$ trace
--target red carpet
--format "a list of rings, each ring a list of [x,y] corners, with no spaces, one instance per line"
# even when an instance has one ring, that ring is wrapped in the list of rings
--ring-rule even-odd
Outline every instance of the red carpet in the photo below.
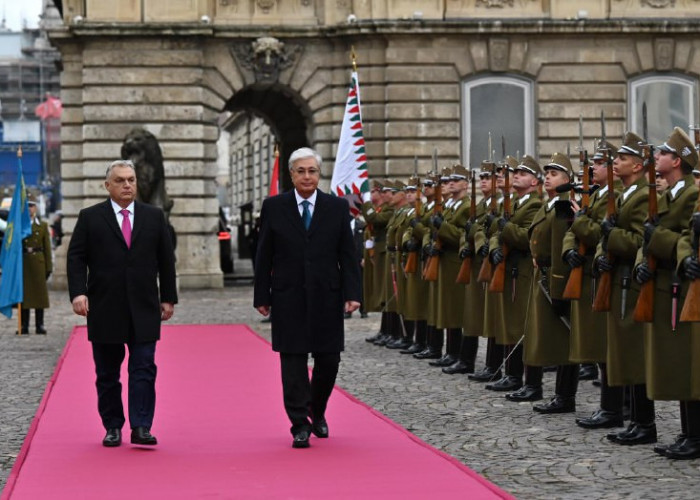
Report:
[[[134,447],[126,442],[120,448],[108,449],[101,446],[103,431],[97,413],[91,352],[84,327],[75,329],[59,362],[2,496],[1,500],[74,499],[160,499],[231,498],[251,499],[426,498],[510,498],[510,496],[450,457],[433,448],[339,389],[331,398],[328,413],[331,439],[311,439],[311,449],[292,449],[287,418],[283,410],[278,358],[267,343],[243,325],[215,326],[166,326],[157,352],[158,376],[156,416],[153,431],[161,444],[151,449]]]

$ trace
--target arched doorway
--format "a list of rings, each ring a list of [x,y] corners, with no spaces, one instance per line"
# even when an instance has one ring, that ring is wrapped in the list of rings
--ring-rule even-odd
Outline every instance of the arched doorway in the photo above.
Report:
[[[310,131],[312,124],[311,113],[305,101],[290,88],[280,84],[266,85],[255,84],[244,88],[239,91],[226,103],[225,110],[234,113],[242,111],[261,117],[272,132],[275,140],[280,146],[280,173],[281,191],[292,188],[290,174],[286,167],[289,157],[294,150],[310,145]]]

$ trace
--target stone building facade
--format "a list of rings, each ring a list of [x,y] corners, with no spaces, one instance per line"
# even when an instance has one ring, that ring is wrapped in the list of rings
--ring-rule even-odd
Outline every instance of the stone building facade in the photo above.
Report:
[[[278,0],[64,0],[58,3],[65,25],[50,30],[50,39],[62,54],[63,144],[63,189],[66,226],[69,232],[79,209],[106,196],[102,186],[105,163],[117,157],[124,135],[135,126],[143,126],[158,137],[164,156],[169,196],[176,202],[170,219],[179,235],[178,272],[183,287],[222,286],[215,232],[220,198],[235,203],[264,197],[265,161],[270,142],[280,142],[282,163],[293,149],[307,145],[317,148],[326,160],[322,169],[326,187],[330,180],[349,81],[351,47],[357,55],[369,176],[407,177],[417,156],[419,172],[430,170],[435,148],[441,165],[458,161],[473,166],[491,153],[500,158],[502,137],[508,154],[533,154],[542,158],[578,145],[579,116],[582,120],[586,148],[601,136],[600,113],[605,112],[607,137],[617,141],[628,128],[641,133],[641,106],[648,104],[650,140],[659,141],[676,125],[685,127],[700,120],[697,109],[700,68],[700,0]],[[487,138],[490,131],[494,139],[490,153]],[[245,134],[252,124],[258,135]]]

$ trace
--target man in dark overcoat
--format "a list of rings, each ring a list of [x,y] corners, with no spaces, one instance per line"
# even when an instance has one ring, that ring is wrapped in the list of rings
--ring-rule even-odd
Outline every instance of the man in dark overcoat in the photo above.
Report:
[[[289,164],[294,190],[264,200],[261,212],[261,227],[256,260],[254,292],[254,306],[264,317],[271,313],[272,349],[280,354],[284,403],[287,414],[292,424],[293,448],[305,448],[309,446],[310,433],[322,438],[328,437],[328,427],[325,417],[326,406],[334,385],[344,344],[344,312],[351,312],[360,307],[361,287],[360,272],[351,232],[349,206],[345,200],[324,193],[317,188],[320,179],[321,157],[311,148],[301,148],[291,154]],[[310,381],[307,366],[309,352],[314,357],[314,367]]]
[[[110,196],[108,200],[81,210],[70,242],[67,257],[67,273],[70,297],[74,312],[87,318],[88,338],[91,342],[97,377],[98,409],[107,433],[103,441],[104,446],[112,447],[121,445],[121,429],[125,422],[121,395],[120,368],[125,356],[125,343],[129,349],[129,416],[132,444],[155,445],[158,440],[150,433],[155,407],[155,381],[157,368],[154,361],[156,342],[160,337],[161,321],[171,318],[177,298],[174,250],[163,211],[159,208],[136,201],[136,173],[130,161],[120,160],[112,163],[107,170],[105,186]]]

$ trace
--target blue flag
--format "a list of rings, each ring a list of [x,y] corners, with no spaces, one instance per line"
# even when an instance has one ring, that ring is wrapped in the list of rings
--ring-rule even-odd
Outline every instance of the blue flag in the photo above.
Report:
[[[22,171],[21,158],[18,158],[18,165],[17,180],[0,253],[0,266],[2,270],[2,276],[0,280],[0,312],[9,318],[12,318],[12,306],[23,301],[23,253],[22,240],[31,234],[31,224],[25,186]]]

